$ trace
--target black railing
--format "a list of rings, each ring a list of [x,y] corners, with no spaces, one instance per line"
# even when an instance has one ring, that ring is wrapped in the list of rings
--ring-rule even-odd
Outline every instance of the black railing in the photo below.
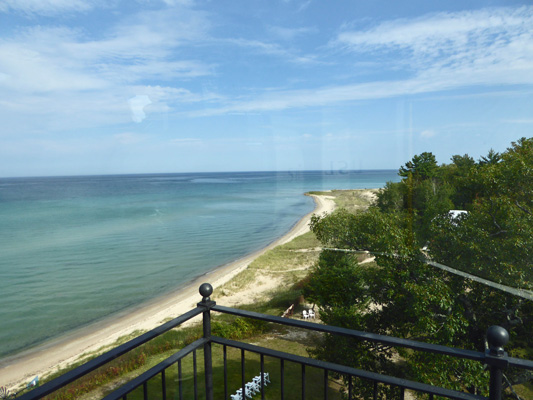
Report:
[[[487,399],[482,396],[453,390],[331,363],[211,335],[211,311],[229,314],[304,329],[380,343],[386,345],[433,353],[477,361],[488,366],[490,373],[489,400],[500,400],[502,396],[502,373],[506,368],[513,367],[525,370],[533,370],[533,361],[509,357],[503,348],[510,338],[505,328],[494,326],[489,328],[487,332],[488,349],[485,353],[448,347],[303,321],[273,316],[216,305],[210,298],[213,290],[210,284],[204,284],[199,287],[202,300],[196,308],[153,330],[140,336],[17,398],[22,400],[39,399],[48,395],[92,371],[171,329],[198,315],[203,313],[203,337],[195,341],[106,396],[105,400],[127,399],[129,394],[142,388],[142,399],[167,399],[167,387],[166,372],[168,368],[177,366],[176,397],[181,400],[189,397],[184,397],[182,363],[185,357],[192,353],[193,362],[192,371],[193,386],[192,397],[198,400],[199,392],[199,379],[203,380],[202,391],[206,400],[213,400],[214,378],[212,352],[212,344],[221,345],[223,353],[223,377],[217,376],[217,387],[223,387],[224,399],[238,398],[238,394],[230,393],[228,382],[228,348],[239,349],[241,354],[240,391],[243,400],[254,390],[255,395],[265,398],[265,387],[270,379],[265,370],[265,356],[279,360],[279,371],[280,399],[287,398],[287,385],[295,386],[296,382],[286,382],[286,362],[295,363],[301,366],[301,398],[306,399],[306,366],[323,370],[324,389],[323,398],[327,400],[330,373],[347,377],[348,383],[347,388],[348,398],[352,398],[353,386],[353,379],[361,379],[373,383],[373,398],[378,399],[378,384],[394,388],[400,399],[404,399],[406,390],[428,394],[430,400],[437,396],[453,399],[472,400]],[[245,357],[246,352],[259,355],[260,359],[259,373],[253,390],[246,382]],[[161,387],[156,394],[149,393],[148,382],[155,377],[161,377]],[[203,372],[198,372],[197,350],[203,351]]]

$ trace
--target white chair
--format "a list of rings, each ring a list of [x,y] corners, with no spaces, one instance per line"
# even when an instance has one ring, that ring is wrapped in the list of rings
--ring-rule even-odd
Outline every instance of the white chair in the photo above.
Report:
[[[311,309],[310,308],[308,312],[309,318],[310,318],[314,319],[315,317],[315,312]]]
[[[309,315],[307,311],[305,310],[303,310],[302,313],[303,319],[305,320],[309,318]]]
[[[242,398],[242,394],[238,393],[234,394],[230,394],[231,399],[234,400],[243,400]]]
[[[253,382],[246,383],[246,390],[249,391],[253,392],[254,395],[260,392],[261,391],[260,384],[258,384],[252,381]]]
[[[253,397],[251,389],[245,388],[245,397],[252,399],[251,398]],[[244,399],[242,392],[242,388],[239,388],[236,392],[237,395],[241,396],[241,400]]]
[[[260,389],[261,385],[261,377],[260,375],[253,378],[253,382],[257,384]],[[264,381],[264,385],[267,386],[268,382],[269,383],[271,382],[265,377]]]
[[[264,380],[264,385],[266,386],[271,382],[269,378],[269,374],[270,373],[266,372],[263,374]],[[260,391],[261,383],[261,375],[259,375],[253,378],[253,382],[255,382],[258,386]]]

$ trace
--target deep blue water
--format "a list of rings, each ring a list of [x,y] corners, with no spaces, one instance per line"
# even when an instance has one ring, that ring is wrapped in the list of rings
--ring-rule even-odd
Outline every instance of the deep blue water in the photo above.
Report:
[[[0,274],[2,289],[0,300],[0,357],[10,355],[176,289],[198,276],[265,246],[288,231],[298,220],[314,208],[313,200],[302,193],[313,190],[371,188],[383,187],[387,181],[398,181],[396,171],[350,171],[334,172],[309,171],[305,172],[256,172],[28,178],[0,179]]]

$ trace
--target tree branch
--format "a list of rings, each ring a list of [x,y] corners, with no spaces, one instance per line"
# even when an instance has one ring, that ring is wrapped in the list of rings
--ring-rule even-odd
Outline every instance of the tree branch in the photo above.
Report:
[[[515,391],[510,381],[505,374],[502,374],[503,377],[505,381],[507,386],[508,386],[512,393],[515,397],[518,400],[523,400]]]
[[[529,215],[532,215],[532,213],[528,210],[520,205],[518,202],[518,200],[515,200],[515,205],[521,210],[525,213]]]
[[[494,237],[508,232],[508,230],[501,230],[497,232],[489,235],[490,237]]]
[[[499,231],[490,235],[492,237],[497,236],[504,233],[507,233],[508,231],[503,229],[498,223],[492,211],[493,211],[494,205],[492,199],[489,199],[491,205],[489,215],[492,217],[493,223],[499,230]]]

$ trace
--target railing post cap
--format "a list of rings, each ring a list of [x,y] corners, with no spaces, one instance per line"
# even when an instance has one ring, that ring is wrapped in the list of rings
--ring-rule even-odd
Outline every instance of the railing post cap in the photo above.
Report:
[[[210,296],[213,292],[213,288],[211,284],[207,283],[203,283],[199,288],[199,293],[203,296],[202,301],[205,302],[210,300]]]
[[[500,326],[495,325],[488,328],[486,336],[487,336],[487,339],[491,353],[499,355],[503,355],[504,351],[503,347],[509,342],[509,334],[506,329]]]

